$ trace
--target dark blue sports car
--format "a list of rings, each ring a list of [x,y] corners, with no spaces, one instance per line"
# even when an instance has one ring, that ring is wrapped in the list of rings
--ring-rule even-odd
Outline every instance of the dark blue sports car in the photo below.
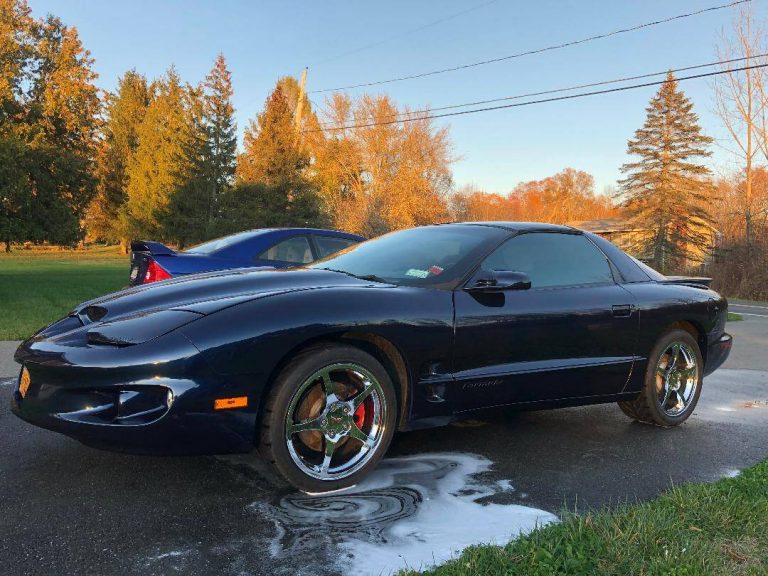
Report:
[[[732,339],[725,331],[727,302],[700,278],[667,278],[630,257],[603,238],[573,228],[543,224],[491,222],[437,225],[395,232],[354,246],[322,260],[297,268],[278,270],[244,269],[193,275],[128,289],[83,304],[21,345],[14,358],[23,365],[12,401],[13,412],[31,423],[67,434],[91,446],[145,453],[191,453],[257,450],[291,484],[312,493],[350,486],[367,475],[385,453],[394,432],[436,426],[501,407],[544,408],[614,402],[631,418],[664,427],[680,425],[693,413],[705,376],[720,366],[730,352]]]
[[[131,246],[131,265],[129,283],[133,286],[167,279],[176,276],[207,271],[251,267],[284,268],[304,264],[329,255],[366,239],[360,236],[333,230],[306,228],[276,228],[245,231],[206,242],[181,252],[177,252],[161,243],[150,241],[132,241]]]

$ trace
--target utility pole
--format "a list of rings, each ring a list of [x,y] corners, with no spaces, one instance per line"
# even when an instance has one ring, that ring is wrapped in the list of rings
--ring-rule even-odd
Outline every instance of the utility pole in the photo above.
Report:
[[[302,73],[299,87],[300,89],[295,114],[295,118],[297,137],[297,142],[300,147],[301,143],[302,122],[305,94],[305,87],[307,74],[307,70],[306,66]]]

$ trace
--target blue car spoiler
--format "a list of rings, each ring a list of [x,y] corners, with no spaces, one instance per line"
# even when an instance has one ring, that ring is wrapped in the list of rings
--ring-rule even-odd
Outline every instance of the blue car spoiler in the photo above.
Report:
[[[132,252],[142,252],[154,255],[174,255],[177,253],[172,249],[159,242],[143,240],[132,240],[130,247]]]

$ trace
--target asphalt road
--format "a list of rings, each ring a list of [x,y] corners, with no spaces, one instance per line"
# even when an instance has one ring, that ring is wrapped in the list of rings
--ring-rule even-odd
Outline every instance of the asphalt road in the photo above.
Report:
[[[0,408],[0,565],[3,574],[291,574],[376,573],[384,565],[380,559],[365,561],[365,554],[394,547],[392,557],[409,559],[395,546],[413,540],[435,549],[446,546],[442,539],[457,537],[444,525],[458,522],[467,541],[456,540],[456,546],[471,543],[476,526],[468,519],[479,510],[514,525],[530,507],[558,513],[564,505],[578,509],[654,497],[673,483],[714,481],[768,457],[768,311],[731,304],[731,311],[752,315],[727,327],[735,336],[734,352],[725,367],[706,379],[698,409],[685,425],[668,431],[631,422],[613,405],[500,415],[489,421],[398,435],[390,450],[386,487],[323,500],[303,499],[272,483],[254,456],[159,458],[128,456],[89,449],[66,437],[31,427]],[[7,407],[14,380],[0,378],[0,407]]]

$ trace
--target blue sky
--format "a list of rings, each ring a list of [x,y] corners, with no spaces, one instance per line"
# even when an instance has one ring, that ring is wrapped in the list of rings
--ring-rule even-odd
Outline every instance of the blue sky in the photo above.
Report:
[[[573,40],[720,4],[727,0],[500,0],[414,34],[402,33],[488,1],[468,0],[362,2],[350,0],[299,1],[105,0],[29,0],[36,16],[51,12],[77,28],[85,45],[93,54],[101,88],[112,89],[123,72],[133,67],[150,78],[160,75],[173,63],[185,81],[196,82],[204,78],[218,52],[223,52],[232,71],[239,131],[259,111],[278,77],[289,74],[298,76],[304,66],[309,66],[308,90],[314,90],[415,73],[487,59]],[[656,89],[651,87],[622,93],[445,119],[460,160],[453,167],[457,185],[472,183],[488,191],[506,193],[520,181],[543,178],[569,166],[594,174],[598,193],[616,181],[621,164],[626,161],[626,141],[644,121],[645,107]],[[372,91],[389,93],[397,102],[416,108],[462,103],[716,61],[715,45],[723,31],[730,28],[732,11],[722,10],[583,45],[453,73],[376,87]],[[706,133],[719,139],[727,137],[713,110],[711,80],[692,80],[681,85],[693,101]],[[728,170],[734,163],[723,149],[715,145],[711,166],[717,170]],[[397,39],[345,56],[340,55],[397,35]],[[766,16],[765,0],[753,1],[757,16]],[[321,104],[324,95],[314,93],[310,98]]]

